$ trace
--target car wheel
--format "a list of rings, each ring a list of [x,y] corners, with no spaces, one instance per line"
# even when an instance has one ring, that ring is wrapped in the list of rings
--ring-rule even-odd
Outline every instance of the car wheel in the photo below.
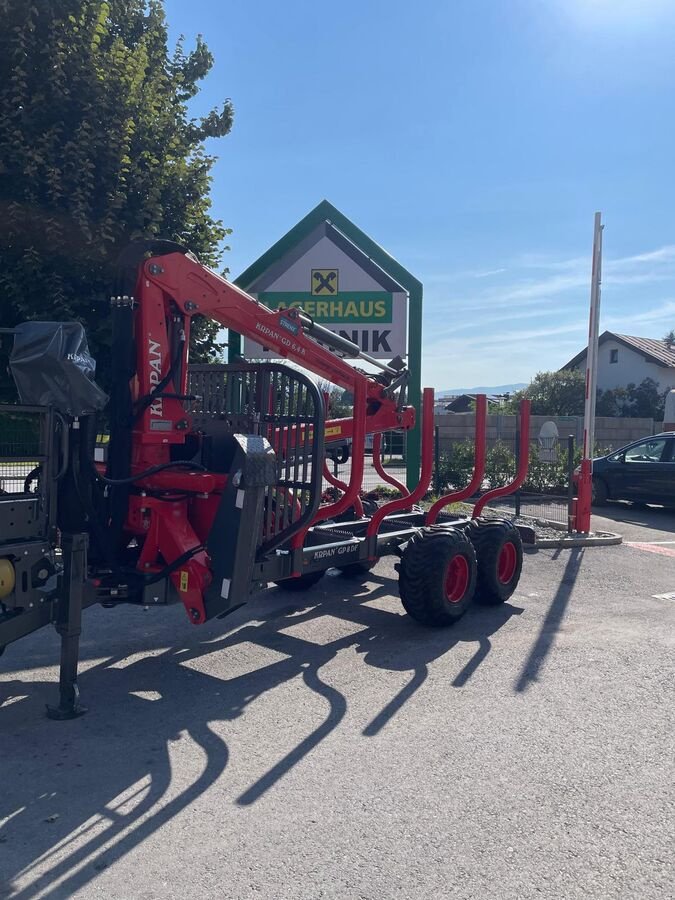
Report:
[[[592,506],[600,506],[605,505],[608,499],[608,492],[606,483],[601,478],[594,477],[592,480]]]

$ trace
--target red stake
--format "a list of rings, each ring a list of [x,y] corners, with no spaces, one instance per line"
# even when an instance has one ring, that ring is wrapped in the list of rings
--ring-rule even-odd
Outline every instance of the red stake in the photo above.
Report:
[[[468,485],[461,490],[443,496],[429,509],[426,519],[426,525],[433,525],[442,509],[452,503],[461,501],[470,497],[481,488],[485,468],[486,452],[487,396],[482,394],[476,396],[475,441],[475,459],[472,477]]]

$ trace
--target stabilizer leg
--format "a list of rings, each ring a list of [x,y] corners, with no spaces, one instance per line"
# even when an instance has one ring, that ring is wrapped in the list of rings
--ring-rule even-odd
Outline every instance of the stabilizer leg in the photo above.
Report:
[[[56,629],[61,637],[61,647],[59,693],[59,706],[47,705],[47,717],[57,720],[69,720],[83,715],[87,710],[80,705],[77,679],[83,598],[87,566],[87,551],[88,537],[85,533],[62,534],[63,562],[63,590],[58,604]]]

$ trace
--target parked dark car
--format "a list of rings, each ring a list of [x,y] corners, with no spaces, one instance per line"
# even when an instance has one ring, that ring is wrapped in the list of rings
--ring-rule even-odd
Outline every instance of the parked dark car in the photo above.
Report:
[[[605,456],[593,460],[593,505],[602,505],[608,500],[625,500],[675,506],[675,432],[666,432],[643,438]]]

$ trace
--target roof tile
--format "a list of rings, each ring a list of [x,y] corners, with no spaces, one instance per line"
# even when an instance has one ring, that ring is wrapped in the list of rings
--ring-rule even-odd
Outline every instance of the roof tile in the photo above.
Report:
[[[616,337],[643,353],[656,359],[663,364],[669,367],[675,367],[675,347],[670,346],[663,340],[626,335],[614,333]]]

